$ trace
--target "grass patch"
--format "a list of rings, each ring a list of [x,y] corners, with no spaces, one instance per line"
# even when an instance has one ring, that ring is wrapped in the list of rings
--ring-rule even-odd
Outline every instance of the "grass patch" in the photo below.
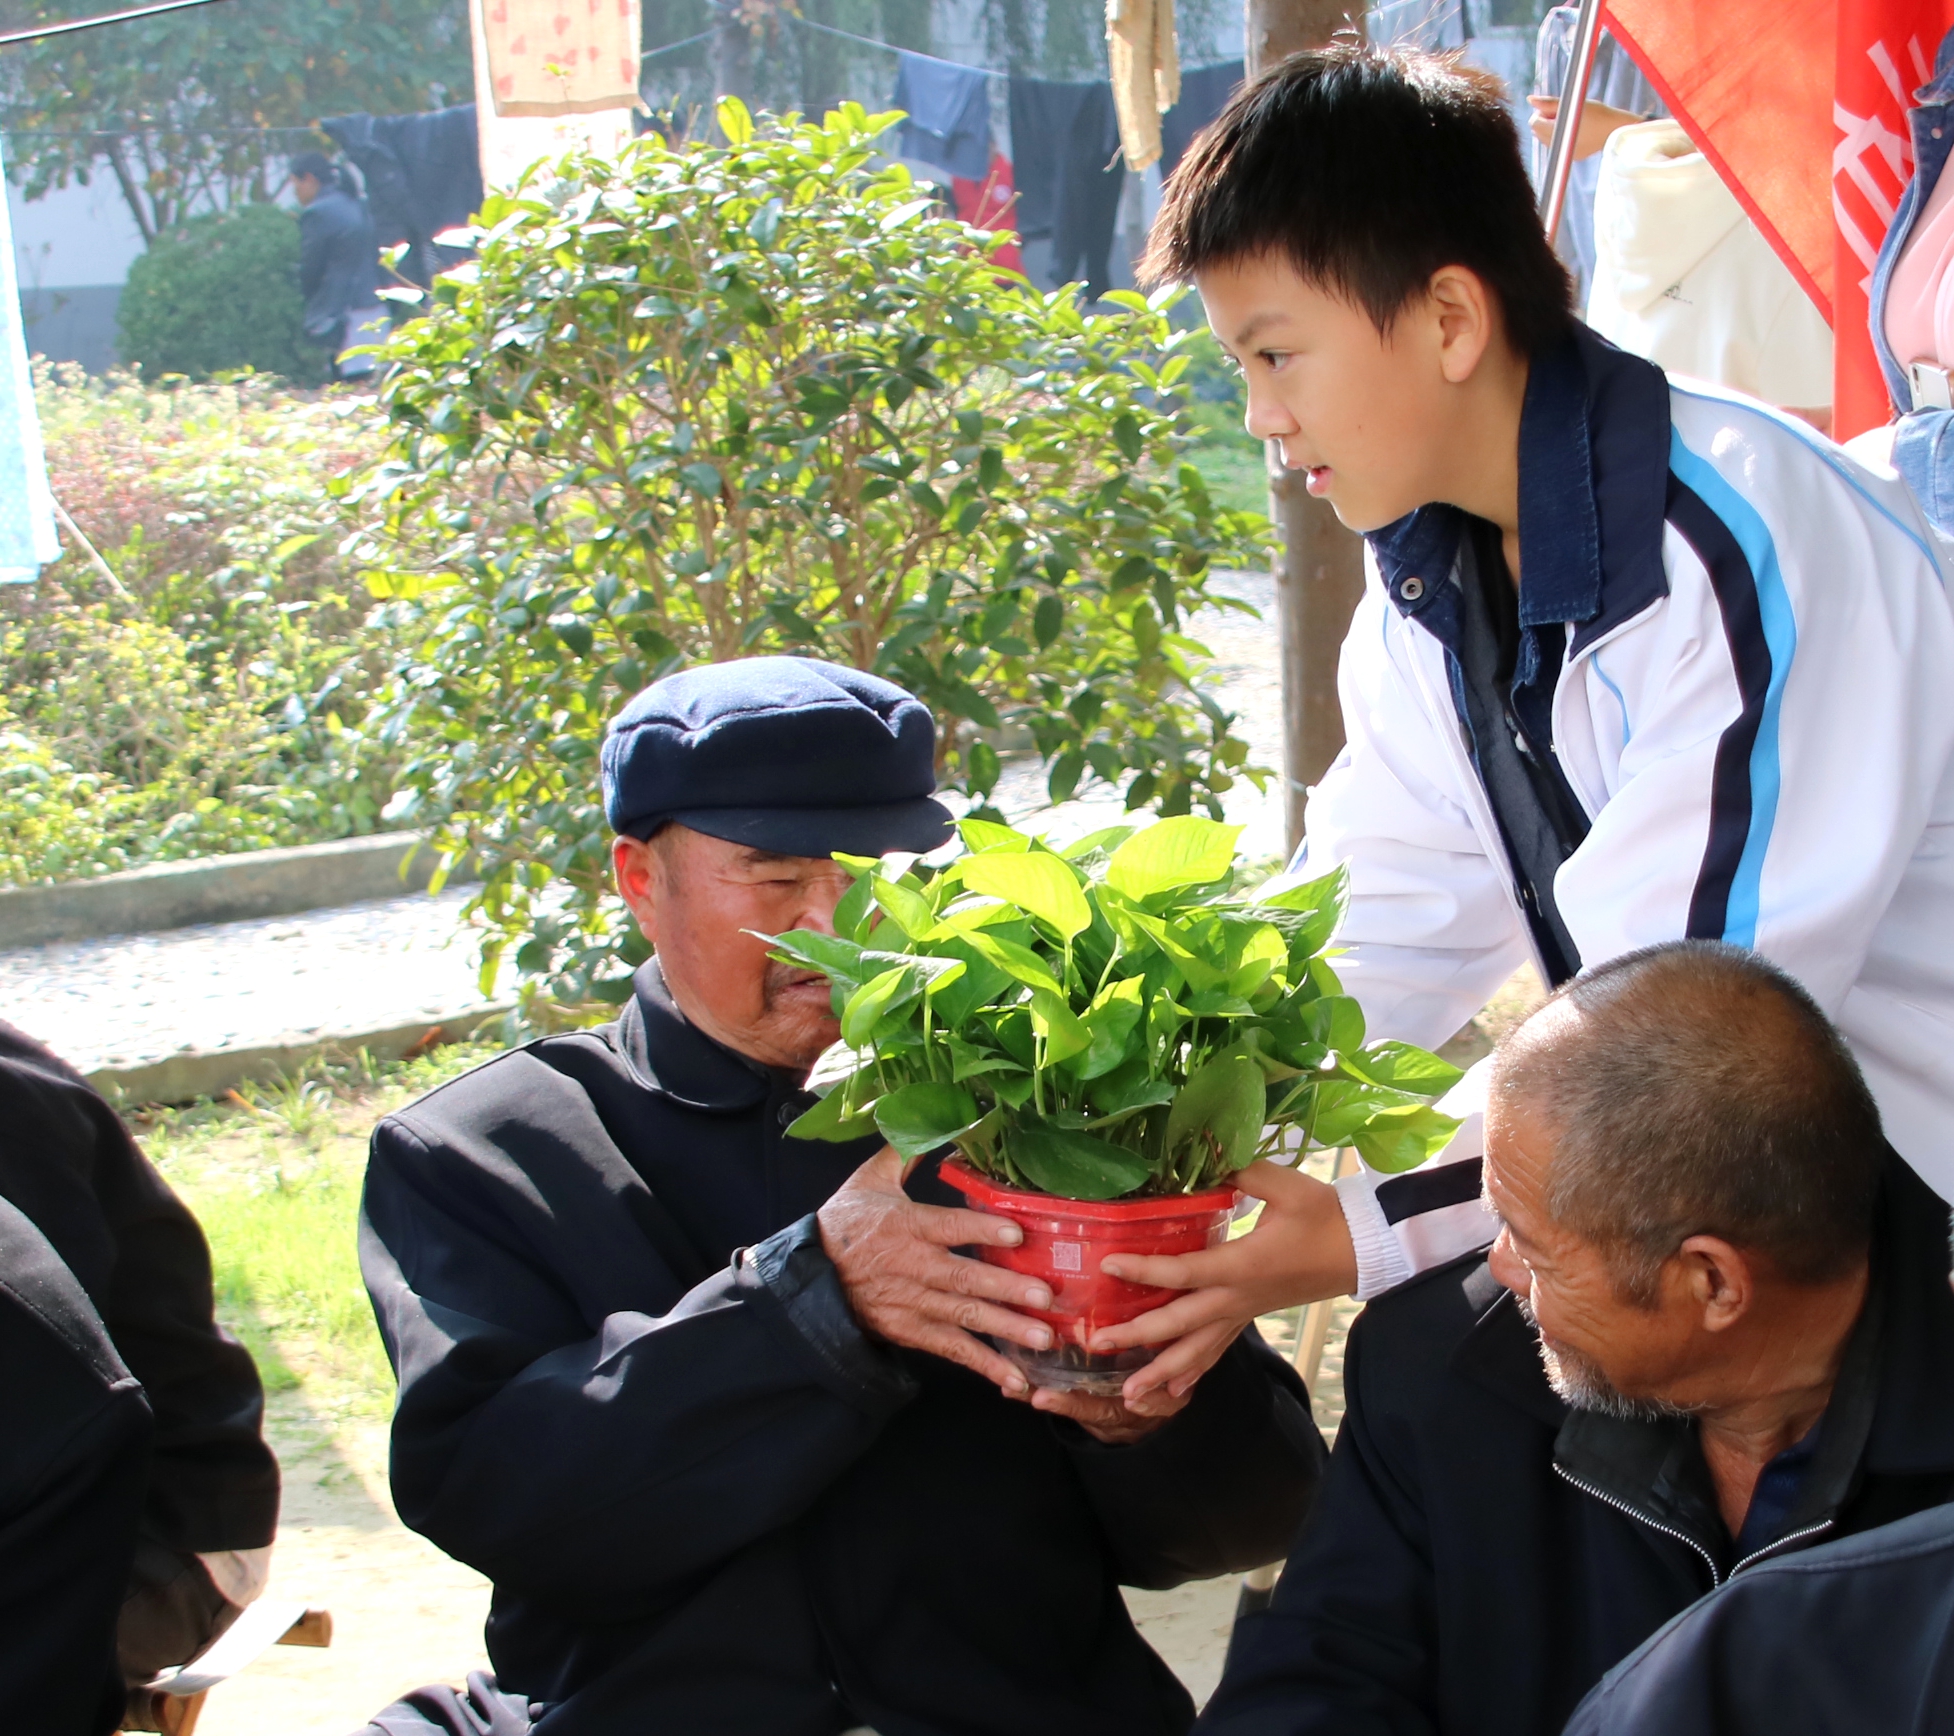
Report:
[[[1239,402],[1214,402],[1196,399],[1186,407],[1186,418],[1199,432],[1186,457],[1201,474],[1216,504],[1231,510],[1266,513],[1270,504],[1263,444],[1245,431]]]
[[[384,1414],[392,1402],[393,1382],[358,1269],[356,1231],[367,1138],[376,1120],[500,1051],[494,1044],[456,1044],[400,1062],[376,1062],[363,1052],[350,1060],[317,1063],[295,1076],[243,1088],[225,1098],[130,1117],[151,1158],[196,1215],[210,1242],[219,1318],[251,1351],[270,1395],[297,1394],[319,1415]]]

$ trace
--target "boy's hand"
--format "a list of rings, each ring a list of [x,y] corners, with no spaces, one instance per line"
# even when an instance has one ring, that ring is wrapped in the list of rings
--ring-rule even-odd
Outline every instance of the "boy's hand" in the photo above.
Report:
[[[1191,1292],[1129,1322],[1095,1333],[1090,1349],[1108,1351],[1146,1344],[1165,1344],[1158,1357],[1128,1378],[1121,1394],[1128,1408],[1146,1416],[1165,1399],[1184,1399],[1201,1375],[1218,1360],[1242,1329],[1261,1314],[1354,1291],[1357,1281],[1356,1254],[1335,1188],[1290,1169],[1261,1160],[1238,1173],[1233,1185],[1265,1203],[1260,1219],[1249,1233],[1213,1249],[1181,1256],[1111,1255],[1101,1261],[1102,1272],[1132,1282],[1187,1290]]]
[[[1591,100],[1584,105],[1573,154],[1576,161],[1598,153],[1613,133],[1628,125],[1641,124],[1643,116]],[[1559,97],[1530,95],[1527,100],[1536,112],[1529,125],[1533,136],[1541,145],[1549,145],[1560,106]]]

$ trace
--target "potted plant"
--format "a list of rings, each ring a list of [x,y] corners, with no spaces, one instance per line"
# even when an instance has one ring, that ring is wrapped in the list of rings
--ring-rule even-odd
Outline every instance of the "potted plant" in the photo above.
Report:
[[[905,1158],[955,1146],[940,1173],[976,1206],[1013,1216],[1026,1230],[1022,1246],[983,1254],[1050,1284],[1055,1347],[1042,1355],[1007,1346],[1035,1383],[1112,1392],[1148,1352],[1104,1358],[1085,1349],[1094,1331],[1155,1307],[1167,1293],[1104,1277],[1099,1260],[1117,1251],[1188,1252],[1224,1237],[1237,1196],[1229,1179],[1250,1161],[1283,1149],[1354,1146],[1373,1167],[1396,1173],[1419,1165],[1445,1142],[1457,1124],[1431,1105],[1461,1074],[1433,1054],[1397,1042],[1367,1043],[1359,1005],[1342,992],[1327,951],[1347,902],[1345,873],[1249,891],[1234,850],[1240,828],[1186,815],[1098,832],[1061,849],[1001,824],[962,821],[963,853],[937,868],[909,856],[840,859],[857,877],[836,911],[834,935],[798,930],[773,938],[777,957],[829,976],[842,1035],[809,1076],[820,1101],[789,1130],[798,1138],[845,1140],[878,1130]]]

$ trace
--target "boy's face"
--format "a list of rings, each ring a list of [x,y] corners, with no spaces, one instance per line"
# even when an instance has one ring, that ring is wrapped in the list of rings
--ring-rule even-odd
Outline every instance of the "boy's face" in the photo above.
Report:
[[[1196,281],[1212,330],[1243,371],[1247,388],[1246,426],[1257,438],[1277,440],[1287,468],[1306,471],[1309,493],[1328,499],[1343,524],[1358,532],[1370,532],[1431,501],[1452,498],[1451,473],[1456,466],[1457,356],[1449,357],[1444,309],[1434,298],[1405,308],[1387,334],[1380,334],[1367,312],[1306,280],[1285,258],[1242,257],[1199,272]]]

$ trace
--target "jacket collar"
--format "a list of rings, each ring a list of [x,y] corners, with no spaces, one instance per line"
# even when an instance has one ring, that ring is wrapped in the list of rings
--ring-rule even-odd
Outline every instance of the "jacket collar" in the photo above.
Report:
[[[613,1043],[641,1086],[686,1108],[729,1114],[749,1109],[764,1100],[777,1080],[769,1069],[721,1045],[690,1024],[673,999],[655,957],[641,966],[634,976],[634,994],[615,1024]]]
[[[1531,362],[1520,429],[1521,626],[1574,625],[1575,651],[1668,592],[1661,555],[1670,443],[1670,405],[1666,378],[1653,364],[1623,353],[1577,321],[1567,341]],[[1440,597],[1456,560],[1467,515],[1457,507],[1434,502],[1369,535],[1389,597],[1402,614],[1417,619]]]

